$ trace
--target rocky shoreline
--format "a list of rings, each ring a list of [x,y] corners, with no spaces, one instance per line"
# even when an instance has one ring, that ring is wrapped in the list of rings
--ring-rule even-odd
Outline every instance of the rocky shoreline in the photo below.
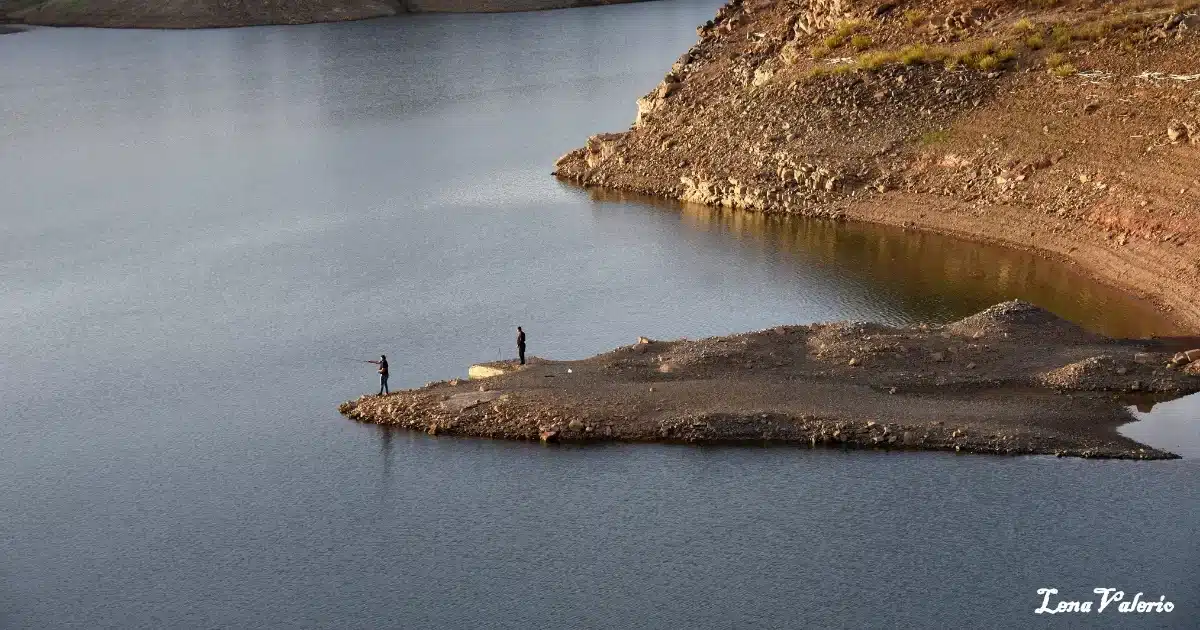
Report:
[[[277,0],[249,3],[233,3],[220,0],[92,0],[85,2],[70,0],[0,0],[0,22],[45,26],[162,29],[191,29],[304,24],[363,20],[409,13],[460,12],[478,13],[535,11],[637,2],[642,0]]]
[[[1074,263],[1098,280],[1153,302],[1186,328],[1200,331],[1200,79],[1194,64],[1200,53],[1200,1],[1016,3],[980,0],[969,9],[944,1],[806,0],[789,4],[760,0],[732,0],[697,30],[700,40],[674,62],[662,83],[639,101],[631,130],[597,135],[556,162],[555,175],[576,183],[714,206],[891,224],[1032,250]]]
[[[451,380],[385,396],[366,396],[342,404],[338,410],[351,419],[440,435],[571,443],[618,442],[784,445],[1128,459],[1171,459],[1177,456],[1124,437],[1115,428],[1135,419],[1127,410],[1133,396],[1161,401],[1200,391],[1200,349],[1185,355],[1179,349],[1200,340],[1115,340],[1093,335],[1033,305],[1010,301],[949,325],[896,328],[864,323],[839,323],[781,327],[752,333],[700,340],[657,341],[647,340],[581,361],[534,361],[523,367],[504,364],[490,366],[501,375],[479,380]]]

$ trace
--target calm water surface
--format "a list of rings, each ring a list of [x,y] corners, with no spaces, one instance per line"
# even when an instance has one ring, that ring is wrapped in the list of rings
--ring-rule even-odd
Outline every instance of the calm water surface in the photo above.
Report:
[[[533,354],[579,358],[645,336],[694,337],[819,320],[946,321],[1007,298],[1024,297],[1099,330],[1128,336],[1175,332],[1148,308],[1037,257],[896,230],[685,209],[575,190],[547,176],[555,159],[594,132],[628,126],[636,97],[650,90],[719,4],[709,0],[498,16],[428,16],[337,25],[171,33],[39,29],[0,37],[0,480],[0,628],[510,627],[607,628],[1108,626],[1193,627],[1200,598],[1200,436],[1194,399],[1162,404],[1128,433],[1188,457],[1179,462],[1131,463],[823,451],[655,447],[554,448],[394,433],[342,420],[334,406],[373,387],[371,367],[348,360],[389,353],[395,387],[460,375],[469,363],[510,353],[515,325],[525,325]],[[1171,615],[1034,616],[1038,587],[1057,587],[1066,598],[1088,599],[1099,585],[1166,597],[1177,606]]]

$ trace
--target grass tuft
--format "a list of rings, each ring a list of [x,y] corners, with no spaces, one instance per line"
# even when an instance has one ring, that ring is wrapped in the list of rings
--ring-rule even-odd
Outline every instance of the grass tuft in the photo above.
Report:
[[[1077,74],[1078,70],[1075,66],[1069,63],[1068,63],[1052,68],[1052,72],[1056,77],[1063,78]]]

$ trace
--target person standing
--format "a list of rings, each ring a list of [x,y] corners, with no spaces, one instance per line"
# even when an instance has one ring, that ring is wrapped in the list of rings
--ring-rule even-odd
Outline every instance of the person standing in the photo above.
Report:
[[[517,338],[517,346],[519,357],[519,365],[525,365],[526,336],[525,333],[519,325],[517,328],[518,333]]]
[[[378,372],[380,376],[380,388],[379,395],[381,396],[389,392],[387,383],[388,379],[388,363],[385,355],[381,355],[380,361],[367,361],[370,363],[378,365]]]

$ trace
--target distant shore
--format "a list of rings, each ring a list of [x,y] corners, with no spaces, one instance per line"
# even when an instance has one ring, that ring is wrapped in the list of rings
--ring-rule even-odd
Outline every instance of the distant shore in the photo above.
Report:
[[[344,403],[339,410],[349,418],[436,434],[554,442],[674,442],[696,444],[782,444],[849,448],[927,450],[1016,455],[1031,454],[1124,459],[1171,459],[1177,456],[1124,437],[1116,428],[1133,420],[1128,405],[1169,399],[1200,391],[1200,350],[1186,363],[1176,356],[1182,347],[1200,344],[1198,339],[1118,340],[1097,336],[1028,303],[1009,301],[949,325],[893,328],[876,324],[839,323],[781,327],[759,332],[693,341],[640,341],[636,344],[580,361],[531,360],[530,365],[490,364],[476,374],[499,373],[489,378],[433,383],[423,388],[381,396],[366,396]]]
[[[152,29],[189,29],[304,24],[361,20],[410,13],[452,12],[457,13],[523,12],[637,2],[642,0],[279,0],[268,3],[239,3],[235,5],[219,0],[165,0],[158,2],[143,0],[92,0],[86,3],[67,0],[0,0],[0,23],[52,26]],[[0,34],[6,32],[0,24]]]

